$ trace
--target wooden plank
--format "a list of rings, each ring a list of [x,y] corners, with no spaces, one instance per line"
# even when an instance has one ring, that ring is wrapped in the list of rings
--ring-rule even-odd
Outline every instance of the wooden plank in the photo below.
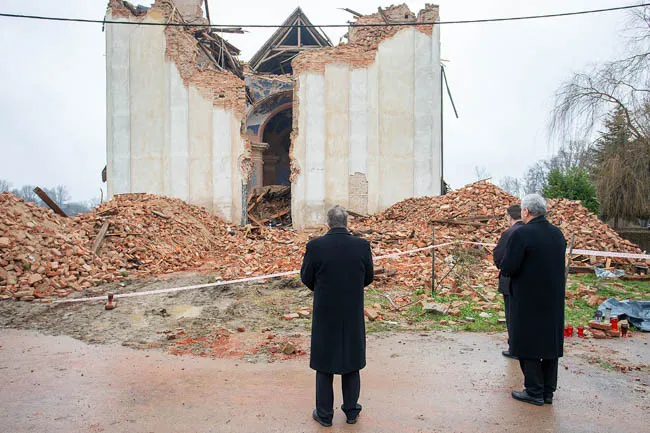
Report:
[[[503,217],[503,215],[498,215],[494,214],[496,215],[477,215],[464,218],[458,218],[455,220],[460,221],[487,221],[491,219],[498,219]]]
[[[482,227],[486,224],[473,222],[459,220],[449,219],[431,219],[428,224],[436,224],[434,223],[443,224],[448,224],[463,225],[477,227]]]
[[[263,227],[263,223],[257,220],[249,214],[248,215],[248,219],[257,225],[257,226],[262,227]]]
[[[369,218],[369,216],[367,215],[361,214],[350,210],[346,210],[349,215],[354,217],[361,218]]]
[[[49,197],[45,191],[38,187],[36,187],[33,191],[51,208],[55,213],[63,217],[67,217],[67,214]]]
[[[108,230],[110,223],[109,221],[105,221],[98,234],[94,241],[91,249],[94,254],[97,254],[98,251],[101,246],[102,243]]]

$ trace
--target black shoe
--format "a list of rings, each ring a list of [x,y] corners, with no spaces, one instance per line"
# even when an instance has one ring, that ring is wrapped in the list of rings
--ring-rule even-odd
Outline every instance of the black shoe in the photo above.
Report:
[[[332,422],[330,421],[331,422],[326,421],[319,416],[316,409],[315,408],[312,415],[313,417],[313,419],[323,426],[326,427],[330,427],[332,426]]]
[[[502,351],[502,355],[505,357],[517,360],[519,358],[516,356],[511,354],[509,350],[507,351]]]
[[[545,404],[551,404],[552,406],[553,400],[553,396],[551,395],[545,395],[543,398]]]
[[[359,413],[357,413],[357,415],[353,418],[348,418],[346,413],[346,423],[349,424],[355,424],[358,420]],[[362,408],[362,406],[358,404],[357,405],[357,409],[360,411]],[[343,405],[341,405],[341,410],[343,410]]]
[[[544,399],[539,397],[537,398],[531,396],[524,390],[522,391],[512,391],[511,395],[515,399],[524,402],[540,406],[544,406]]]

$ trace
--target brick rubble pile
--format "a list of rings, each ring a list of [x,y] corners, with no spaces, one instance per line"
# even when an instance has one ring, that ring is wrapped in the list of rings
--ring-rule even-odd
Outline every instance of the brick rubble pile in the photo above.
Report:
[[[18,298],[26,300],[43,297],[62,296],[107,282],[136,277],[146,277],[187,270],[207,272],[223,280],[281,272],[299,269],[308,235],[285,227],[271,228],[253,224],[243,227],[231,225],[203,209],[176,199],[146,194],[121,194],[89,213],[71,218],[63,218],[46,209],[25,202],[10,193],[0,193],[0,289],[0,299]],[[429,246],[434,227],[436,244],[465,240],[473,242],[495,243],[506,228],[504,216],[507,207],[520,201],[488,182],[476,182],[442,197],[428,197],[403,200],[380,214],[367,217],[352,217],[349,224],[353,234],[368,239],[376,256]],[[549,200],[549,219],[560,227],[569,241],[575,233],[575,248],[641,253],[638,248],[618,235],[577,202],[565,200]],[[465,260],[470,270],[457,287],[446,287],[463,295],[481,296],[470,292],[475,288],[488,298],[494,295],[497,271],[492,264],[491,248],[468,244],[444,246],[435,250],[436,282],[451,268],[450,255]],[[401,293],[431,288],[431,254],[422,252],[378,261],[376,289]],[[106,235],[96,254],[90,250],[100,230],[107,220],[109,224]],[[612,266],[629,265],[634,260],[612,259]],[[589,258],[575,257],[582,263],[589,262]]]

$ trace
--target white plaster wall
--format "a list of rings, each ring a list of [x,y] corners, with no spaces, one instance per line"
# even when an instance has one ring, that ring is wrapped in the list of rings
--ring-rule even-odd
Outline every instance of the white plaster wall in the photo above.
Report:
[[[157,194],[162,194],[164,189],[164,182],[162,162],[166,116],[168,109],[165,105],[165,95],[168,88],[165,84],[167,68],[164,67],[164,55],[165,49],[163,27],[159,26],[136,26],[131,36],[131,41],[139,41],[130,45],[130,66],[129,70],[130,90],[130,102],[131,124],[130,128],[131,148],[130,152],[131,174],[131,192],[145,192]],[[146,18],[145,22],[153,22],[152,18]]]
[[[349,159],[349,173],[367,173],[368,163],[368,138],[369,132],[368,117],[368,77],[369,73],[368,69],[358,69],[350,71],[349,96],[349,132],[350,136]]]
[[[305,92],[305,100],[301,102],[306,112],[312,114],[305,117],[305,128],[300,132],[305,134],[305,149],[304,174],[306,178],[305,193],[305,213],[302,217],[308,226],[322,223],[325,209],[326,188],[325,175],[325,169],[326,149],[325,145],[326,127],[325,80],[323,75],[315,73],[307,73],[304,78],[304,84],[301,76],[301,86]]]
[[[106,64],[107,87],[106,85],[107,111],[106,121],[107,127],[107,179],[110,179],[107,186],[107,193],[109,197],[116,193],[130,190],[130,174],[130,92],[129,69],[130,64],[129,45],[131,33],[135,27],[131,25],[106,25],[106,58],[112,60]],[[107,19],[112,19],[109,12]]]
[[[109,198],[115,194],[141,192],[161,194],[182,199],[189,203],[202,206],[229,221],[237,223],[241,221],[242,176],[237,158],[244,152],[245,146],[240,134],[241,117],[228,110],[214,106],[210,97],[205,96],[195,88],[184,85],[175,63],[165,57],[165,41],[164,28],[155,26],[128,26],[106,24],[107,78],[107,177]],[[145,20],[158,21],[162,19],[154,9]]]
[[[413,154],[414,128],[414,98],[415,84],[413,71],[415,62],[414,39],[415,29],[406,29],[396,34],[393,38],[384,41],[380,44],[377,55],[377,62],[379,66],[379,175],[380,179],[379,204],[381,210],[405,198],[413,196],[414,175],[413,171],[414,161]]]
[[[350,138],[349,116],[350,72],[349,66],[344,64],[328,64],[325,69],[325,117],[326,121],[325,178],[326,190],[325,205],[326,209],[336,205],[348,207],[349,194],[348,189]]]
[[[374,63],[365,68],[351,70],[347,64],[328,64],[323,72],[305,72],[297,77],[298,84],[297,101],[298,132],[294,145],[293,155],[302,171],[292,185],[292,219],[295,227],[303,228],[324,224],[327,207],[336,204],[347,205],[351,192],[348,182],[351,176],[361,172],[368,181],[367,212],[373,213],[379,212],[404,198],[440,195],[440,35],[437,26],[430,37],[412,28],[404,29],[380,44]]]
[[[187,86],[186,88],[174,63],[169,63],[170,89],[170,121],[168,121],[170,145],[169,164],[165,167],[169,167],[169,176],[166,176],[165,189],[173,196],[188,202],[190,198],[189,167],[189,92]]]

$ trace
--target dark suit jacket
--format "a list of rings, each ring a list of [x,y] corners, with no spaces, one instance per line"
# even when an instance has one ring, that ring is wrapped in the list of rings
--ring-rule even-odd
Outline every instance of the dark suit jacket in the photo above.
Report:
[[[565,262],[566,242],[562,232],[543,217],[538,217],[514,231],[510,237],[501,265],[501,271],[511,278],[512,294],[510,300],[510,314],[513,328],[509,334],[511,353],[522,359],[553,359],[563,356],[563,342],[565,295]]]
[[[318,371],[335,374],[344,374],[360,370],[366,365],[366,350],[364,311],[364,287],[372,283],[374,274],[371,249],[368,241],[354,237],[344,228],[333,228],[324,236],[310,241],[307,245],[301,271],[301,279],[308,288],[314,291],[310,367]]]
[[[522,221],[518,221],[503,232],[493,252],[494,265],[499,269],[501,269],[501,264],[505,251],[506,246],[510,237],[513,232],[523,225]],[[510,278],[505,276],[502,272],[499,272],[498,283],[498,291],[506,296],[511,295]]]

